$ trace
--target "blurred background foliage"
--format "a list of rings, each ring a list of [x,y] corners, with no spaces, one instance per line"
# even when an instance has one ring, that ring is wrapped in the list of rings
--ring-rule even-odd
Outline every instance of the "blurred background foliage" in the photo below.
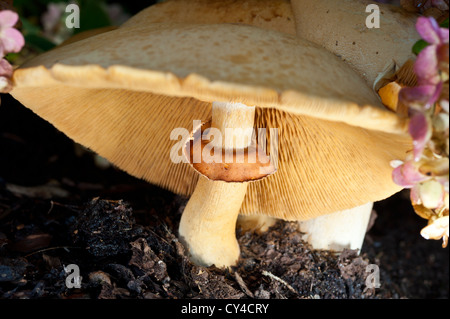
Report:
[[[7,58],[10,62],[16,65],[20,65],[23,61],[33,56],[51,49],[73,35],[88,30],[110,26],[117,26],[121,24],[131,16],[143,9],[159,1],[155,0],[134,1],[110,0],[13,0],[14,9],[20,16],[21,24],[19,27],[25,38],[26,45],[22,51],[18,54],[9,54]],[[80,10],[80,27],[71,29],[66,27],[65,23],[66,19],[72,11],[66,12],[66,9],[69,4],[77,4]]]

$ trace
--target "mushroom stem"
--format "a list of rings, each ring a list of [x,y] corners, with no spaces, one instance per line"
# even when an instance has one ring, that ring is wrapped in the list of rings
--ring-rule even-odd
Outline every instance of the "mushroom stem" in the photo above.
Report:
[[[192,262],[204,266],[229,267],[235,265],[240,256],[240,251],[236,236],[236,223],[240,209],[246,193],[248,183],[230,183],[222,181],[214,181],[201,176],[195,189],[184,211],[180,222],[179,231],[180,238],[188,248]],[[226,128],[235,129],[253,129],[255,112],[255,108],[237,103],[231,103],[213,102],[212,113],[212,123],[211,127],[219,130],[224,138],[212,141],[225,150],[243,149],[249,146],[252,138],[227,138],[225,134]]]
[[[339,252],[345,249],[357,249],[360,251],[362,246],[369,222],[373,204],[374,203],[370,202],[361,206],[346,210],[332,213],[333,214],[323,215],[313,219],[304,221],[299,221],[299,230],[305,234],[303,238],[315,249],[333,250]]]

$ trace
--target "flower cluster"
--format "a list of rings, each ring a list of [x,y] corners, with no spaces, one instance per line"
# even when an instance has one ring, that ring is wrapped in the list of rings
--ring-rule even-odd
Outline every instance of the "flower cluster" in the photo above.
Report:
[[[414,71],[417,77],[417,85],[413,87],[405,87],[400,90],[399,101],[408,107],[410,117],[409,132],[413,140],[413,149],[404,162],[396,161],[393,165],[393,180],[402,187],[411,189],[410,196],[414,208],[418,215],[429,220],[428,226],[421,230],[421,235],[426,239],[443,239],[443,247],[447,245],[449,233],[449,101],[448,89],[449,69],[449,29],[440,27],[435,19],[431,17],[419,17],[416,26],[418,32],[427,45],[418,55],[414,65]]]
[[[4,59],[4,56],[9,53],[16,53],[20,51],[24,45],[25,41],[23,35],[16,29],[14,27],[18,21],[19,17],[16,13],[10,10],[0,11],[0,93],[8,93],[11,89],[11,79],[13,71],[12,67],[6,59]]]

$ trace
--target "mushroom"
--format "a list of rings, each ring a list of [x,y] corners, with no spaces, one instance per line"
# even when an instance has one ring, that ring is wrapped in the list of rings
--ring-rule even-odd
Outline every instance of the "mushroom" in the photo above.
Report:
[[[383,104],[390,109],[395,112],[404,116],[408,116],[408,107],[402,104],[399,100],[399,94],[400,90],[404,87],[413,87],[417,85],[417,79],[416,75],[414,71],[414,60],[409,60],[404,63],[402,67],[398,70],[391,76],[387,75],[377,83],[375,88],[378,93]]]
[[[127,27],[135,25],[155,23],[164,23],[169,21],[173,23],[207,24],[228,23],[236,23],[252,25],[262,28],[274,30],[294,35],[296,34],[294,18],[290,2],[289,0],[191,0],[168,0],[146,8],[126,22],[122,27]],[[260,232],[265,231],[276,222],[276,219],[263,215],[240,215],[238,221],[238,227],[244,231],[248,230]]]
[[[275,30],[291,34],[297,34],[294,22],[294,15],[289,1],[257,0],[242,1],[230,0],[223,1],[217,0],[197,0],[193,1],[177,0],[170,0],[147,8],[128,21],[124,26],[138,25],[144,23],[159,23],[168,21],[180,23],[214,23],[237,22]],[[345,248],[361,249],[367,226],[372,210],[372,202],[357,207],[325,216],[319,219],[299,222],[300,230],[305,233],[304,237],[315,249],[331,249],[339,251]],[[240,214],[238,221],[238,227],[244,231],[250,230],[262,232],[266,230],[276,222],[275,218],[260,214],[246,215]],[[403,59],[402,54],[410,55],[410,49],[401,49],[391,48],[387,46],[379,57],[370,56],[375,60],[375,66],[380,64],[384,65],[393,60],[389,54],[399,55]],[[355,57],[353,51],[356,46],[343,43],[338,50],[342,59],[353,61]],[[305,30],[312,32],[317,32],[305,25],[316,12],[300,11],[301,16],[297,22],[297,26],[305,26]],[[352,232],[345,231],[350,221],[355,225]],[[363,39],[362,48],[367,49],[367,40]],[[380,37],[380,32],[376,36],[372,36],[368,41],[372,41],[374,37]],[[367,65],[364,65],[364,71],[362,75],[366,74]],[[356,38],[361,39],[361,35],[357,34]],[[345,32],[340,35],[345,37]],[[359,72],[359,68],[354,68]]]
[[[355,72],[331,53],[316,45],[288,34],[247,25],[225,24],[171,24],[165,23],[123,27],[57,48],[33,59],[15,71],[13,96],[75,141],[91,149],[130,174],[182,195],[191,196],[180,222],[180,235],[196,262],[203,265],[232,266],[238,261],[239,249],[235,235],[235,225],[238,214],[260,214],[288,220],[308,219],[358,206],[388,197],[401,189],[391,179],[390,161],[403,156],[411,146],[406,120],[385,109],[374,93]],[[170,141],[170,135],[182,129],[194,131],[194,120],[206,123],[210,121],[220,130],[227,127],[255,128],[277,128],[279,138],[277,171],[257,180],[217,181],[206,175],[200,177],[189,163],[174,163],[171,159],[175,145],[185,145],[184,135],[176,141]],[[243,148],[249,149],[247,143],[233,146],[233,152]]]
[[[105,26],[107,27],[95,28],[97,29],[88,30],[78,33],[72,36],[60,44],[58,45],[61,46],[76,42],[96,35],[99,34],[111,31],[117,29],[117,26]]]
[[[161,23],[169,21],[176,23],[215,23],[236,22],[253,25],[263,28],[275,30],[295,35],[296,33],[292,10],[289,1],[283,0],[252,0],[244,1],[228,0],[224,1],[218,0],[197,0],[193,1],[177,0],[171,0],[148,7],[125,23],[122,27],[131,27],[142,24]],[[363,241],[372,206],[367,204],[356,209],[339,212],[330,217],[330,222],[326,217],[306,222],[300,222],[300,230],[305,233],[305,239],[309,241],[314,248],[341,250],[345,248],[360,249]],[[238,220],[238,227],[244,231],[250,231],[264,232],[276,222],[276,218],[265,215],[244,215],[240,214]],[[353,232],[338,231],[337,224],[347,228],[349,218],[356,225]],[[75,38],[68,39],[64,44],[73,42],[86,37],[85,33]],[[183,235],[185,227],[180,230]],[[343,236],[343,232],[347,234],[347,237]],[[96,30],[90,32],[100,32]]]
[[[411,48],[419,38],[415,25],[418,15],[407,11],[400,7],[393,5],[379,3],[375,4],[379,7],[380,27],[369,28],[366,24],[366,20],[372,12],[366,12],[366,8],[373,2],[362,0],[344,0],[340,1],[330,0],[291,0],[296,25],[297,35],[320,45],[339,56],[363,76],[369,85],[372,87],[378,76],[396,67],[400,67],[407,61],[414,58]]]
[[[252,25],[265,29],[275,30],[294,35],[296,34],[294,18],[291,6],[289,0],[182,0],[169,0],[150,6],[131,18],[123,24],[123,27],[130,27],[134,25],[140,25],[156,23],[164,23],[168,22],[175,23],[206,24],[231,23],[236,23]]]
[[[380,94],[382,103],[402,117],[407,117],[404,106],[397,106],[398,102],[396,96],[401,86],[413,82],[411,60],[414,56],[411,49],[419,37],[414,26],[418,15],[406,11],[398,6],[378,3],[380,18],[380,28],[369,28],[366,24],[366,20],[371,13],[367,9],[371,2],[362,0],[347,0],[343,1],[325,0],[310,1],[302,0],[292,0],[291,3],[295,18],[297,35],[320,45],[334,53],[359,73],[374,90]],[[317,219],[299,222],[300,230],[305,233],[304,237],[315,249],[327,249],[340,250],[344,248],[361,249],[368,220],[372,210],[373,203],[369,202],[355,208],[323,216]],[[351,225],[355,231],[352,235],[344,230]],[[359,234],[355,229],[360,229]]]

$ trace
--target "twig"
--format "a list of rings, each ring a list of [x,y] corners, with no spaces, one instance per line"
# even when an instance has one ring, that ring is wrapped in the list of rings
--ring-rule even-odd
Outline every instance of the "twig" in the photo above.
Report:
[[[55,247],[51,247],[35,251],[28,254],[23,257],[26,258],[32,255],[45,252],[48,251],[58,249],[63,249],[67,251],[69,251],[69,249],[81,249],[80,247],[72,246],[59,246]]]
[[[267,276],[274,280],[279,282],[284,285],[292,292],[295,294],[298,294],[298,292],[290,285],[285,281],[277,276],[276,276],[271,273],[267,271],[263,270],[262,273],[265,276]]]
[[[249,290],[242,278],[237,271],[236,273],[235,271],[234,276],[235,278],[240,287],[246,295],[247,294],[250,298],[254,298],[254,297],[253,293]]]

